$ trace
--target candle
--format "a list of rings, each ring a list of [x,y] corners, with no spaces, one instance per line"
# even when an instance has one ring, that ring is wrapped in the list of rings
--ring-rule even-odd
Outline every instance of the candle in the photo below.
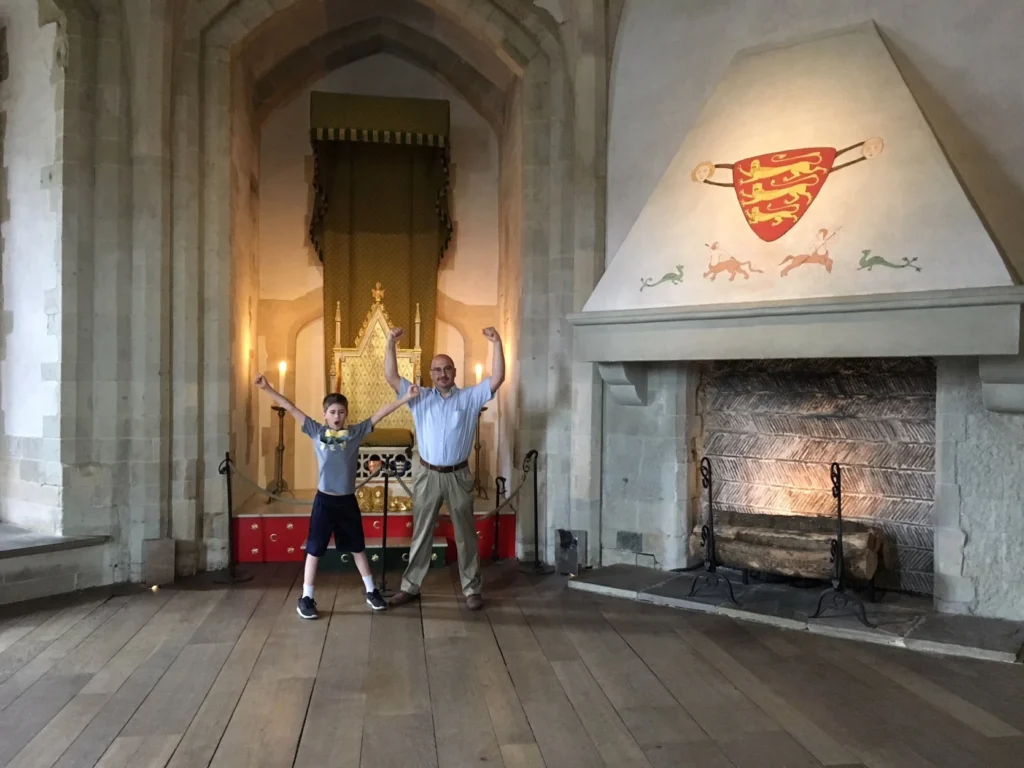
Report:
[[[281,361],[279,364],[279,386],[278,390],[283,393],[285,386],[285,380],[287,368],[287,364],[286,361]]]
[[[478,385],[482,379],[483,366],[479,363],[475,364],[476,381]]]

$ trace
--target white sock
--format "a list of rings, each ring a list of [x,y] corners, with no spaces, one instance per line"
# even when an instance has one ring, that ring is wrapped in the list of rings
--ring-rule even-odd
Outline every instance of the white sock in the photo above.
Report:
[[[367,593],[373,592],[376,587],[372,576],[363,576],[362,579],[366,589]]]
[[[303,592],[302,596],[312,598],[314,593],[314,586],[309,584],[303,584]]]

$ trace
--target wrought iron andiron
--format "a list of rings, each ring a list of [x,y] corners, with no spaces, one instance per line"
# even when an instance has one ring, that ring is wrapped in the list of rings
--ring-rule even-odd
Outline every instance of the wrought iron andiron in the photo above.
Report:
[[[691,587],[688,597],[696,596],[702,585],[712,589],[718,588],[724,585],[727,591],[729,600],[734,604],[738,605],[734,595],[732,585],[728,578],[717,571],[718,566],[715,545],[714,520],[712,490],[712,472],[709,458],[703,457],[700,466],[702,487],[707,490],[707,501],[708,505],[707,520],[701,529],[701,543],[704,550],[704,560],[705,572],[695,578]]]
[[[877,626],[868,621],[864,604],[856,595],[846,592],[844,575],[845,563],[843,544],[842,515],[842,474],[840,464],[833,462],[831,466],[832,494],[836,500],[837,518],[836,537],[830,542],[830,561],[833,565],[832,586],[823,591],[819,598],[816,611],[810,618],[819,618],[824,611],[852,607],[857,617],[866,627],[873,628]],[[826,596],[832,596],[826,607],[824,603]]]

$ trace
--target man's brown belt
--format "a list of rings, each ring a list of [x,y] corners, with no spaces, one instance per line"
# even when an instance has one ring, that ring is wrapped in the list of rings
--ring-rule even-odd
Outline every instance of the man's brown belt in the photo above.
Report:
[[[451,473],[462,469],[468,467],[468,460],[462,462],[454,466],[436,466],[428,463],[421,459],[420,462],[423,467],[439,473]]]

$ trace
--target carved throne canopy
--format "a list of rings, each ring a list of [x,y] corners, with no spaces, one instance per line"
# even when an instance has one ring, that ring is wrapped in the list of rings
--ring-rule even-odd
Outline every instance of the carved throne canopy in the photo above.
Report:
[[[388,336],[393,326],[383,301],[385,290],[378,281],[371,292],[373,302],[358,333],[353,347],[342,347],[340,338],[341,318],[340,301],[336,306],[332,376],[336,390],[346,395],[349,401],[349,422],[354,423],[367,419],[385,404],[393,401],[396,395],[384,379],[383,368]],[[411,445],[414,426],[411,411],[407,408],[401,408],[380,422],[377,428],[375,444]],[[415,312],[413,349],[397,349],[398,375],[418,384],[421,376],[420,313],[418,303]]]

